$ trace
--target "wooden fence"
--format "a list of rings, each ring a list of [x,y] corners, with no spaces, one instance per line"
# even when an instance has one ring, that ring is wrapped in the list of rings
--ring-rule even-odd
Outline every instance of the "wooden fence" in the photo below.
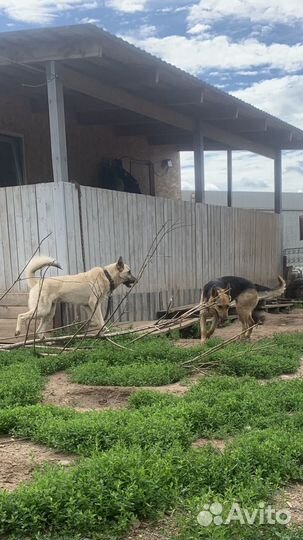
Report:
[[[43,237],[52,232],[41,248],[41,253],[57,257],[66,273],[76,273],[95,266],[102,266],[116,260],[121,254],[136,274],[154,238],[165,222],[176,223],[178,227],[163,239],[152,261],[124,307],[119,310],[125,320],[147,320],[154,317],[158,309],[164,309],[172,296],[176,305],[185,304],[198,301],[202,284],[214,277],[222,275],[241,275],[262,284],[273,284],[282,266],[282,239],[280,216],[273,214],[250,210],[228,208],[112,191],[75,185],[70,183],[60,184],[49,183],[29,186],[22,186],[0,189],[0,289],[5,289],[12,283]],[[17,290],[26,290],[26,283],[22,280],[15,286]],[[121,287],[114,296],[114,303],[118,302],[122,291]]]

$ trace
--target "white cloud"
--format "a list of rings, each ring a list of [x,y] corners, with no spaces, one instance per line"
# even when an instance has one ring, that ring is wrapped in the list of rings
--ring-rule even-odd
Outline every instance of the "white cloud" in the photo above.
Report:
[[[137,32],[141,39],[145,39],[155,35],[156,33],[156,27],[152,25],[148,25],[147,24],[140,26]]]
[[[234,91],[234,95],[298,127],[303,129],[303,112],[302,108],[303,94],[303,74],[262,81],[242,90]],[[273,191],[273,161],[256,155],[244,152],[233,152],[233,190],[254,191]],[[297,192],[303,188],[303,151],[283,152],[283,190]],[[221,190],[226,190],[226,152],[205,152],[205,174],[206,186],[212,184]],[[194,189],[194,174],[193,153],[181,153],[182,177],[182,189]]]
[[[233,152],[233,191],[262,191],[273,192],[274,188],[274,180],[273,161],[247,152]],[[225,152],[205,152],[205,184],[207,190],[219,190],[226,191],[227,187],[227,171],[226,164],[227,160]],[[303,189],[303,177],[302,152],[298,151],[284,152],[282,161],[283,169],[283,192],[297,192]],[[182,189],[194,190],[194,170],[193,153],[189,152],[182,152],[180,156],[181,158],[181,169]]]
[[[224,70],[246,69],[250,67],[254,68],[262,66],[294,72],[302,67],[303,45],[297,44],[293,46],[275,43],[268,45],[253,39],[248,39],[238,42],[234,42],[226,36],[218,36],[208,39],[190,38],[179,35],[173,35],[162,38],[152,37],[143,40],[134,35],[126,35],[125,39],[155,55],[179,67],[192,73],[200,73],[206,68],[213,68]]]
[[[288,75],[284,77],[265,80],[254,84],[250,87],[233,92],[233,95],[270,113],[302,129],[303,129],[303,111],[302,107],[303,99],[303,75]]]
[[[189,28],[188,33],[194,35],[208,35],[208,33],[211,27],[208,25],[199,23],[193,26],[194,27]]]
[[[91,9],[97,6],[96,1],[92,0],[84,4],[79,0],[0,0],[0,11],[10,18],[19,21],[30,23],[47,24],[53,21],[60,12],[72,9]]]
[[[107,0],[105,4],[106,6],[111,8],[115,10],[127,13],[132,13],[144,10],[146,6],[147,2],[147,0]]]
[[[81,21],[78,21],[82,24],[98,24],[100,23],[100,19],[91,18],[87,17],[85,17],[79,20]]]
[[[48,24],[55,20],[61,12],[75,9],[88,10],[94,8],[100,7],[100,1],[94,0],[89,0],[83,3],[81,0],[0,0],[0,11],[10,18],[14,20],[30,23]],[[144,9],[148,0],[105,0],[105,3],[102,2],[102,7],[106,6],[115,10],[127,13],[132,13],[145,10]],[[93,23],[98,20],[92,19]],[[84,18],[90,20],[89,16]]]
[[[201,22],[205,24],[209,22],[222,19],[227,16],[231,16],[235,19],[248,18],[253,22],[284,23],[289,23],[303,19],[303,4],[301,0],[289,0],[285,1],[279,0],[200,0],[198,3],[191,7],[188,18],[188,21],[193,24]]]

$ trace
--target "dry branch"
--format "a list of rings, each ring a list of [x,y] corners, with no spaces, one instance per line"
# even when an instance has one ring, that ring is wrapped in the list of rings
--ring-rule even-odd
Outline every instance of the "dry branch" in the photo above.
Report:
[[[198,367],[205,367],[205,363],[201,363],[200,360],[208,357],[215,352],[222,349],[227,345],[238,340],[240,338],[249,330],[254,328],[259,325],[256,323],[247,329],[243,330],[239,333],[217,345],[198,355],[191,359],[186,361],[182,365],[187,368]],[[212,362],[211,365],[215,365]]]

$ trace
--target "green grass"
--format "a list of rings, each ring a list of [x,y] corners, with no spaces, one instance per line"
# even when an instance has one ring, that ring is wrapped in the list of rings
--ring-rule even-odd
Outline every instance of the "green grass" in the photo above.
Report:
[[[110,366],[120,366],[133,364],[166,363],[164,362],[175,363],[179,363],[190,357],[192,353],[201,350],[200,346],[194,347],[191,351],[187,349],[182,349],[175,346],[174,341],[165,337],[151,338],[148,337],[132,343],[130,339],[125,338],[116,341],[123,346],[123,348],[114,346],[109,342],[104,341],[100,342],[93,342],[93,349],[88,353],[90,362],[103,362]],[[74,355],[84,354],[80,351],[77,351]],[[68,356],[73,360],[74,354],[72,353]]]
[[[81,358],[81,352],[76,353],[74,358],[72,354],[69,359],[73,367],[70,371],[73,382],[92,385],[109,385],[140,386],[168,384],[179,380],[188,373],[182,366],[183,362],[198,355],[202,351],[209,350],[221,341],[216,339],[210,340],[206,347],[177,348],[173,341],[166,338],[160,339],[149,339],[131,344],[126,340],[123,342],[127,349],[114,348],[108,344],[99,345],[90,353],[91,361]],[[293,373],[298,369],[302,352],[302,338],[300,334],[289,335],[285,334],[251,344],[247,343],[235,343],[209,354],[207,358],[207,362],[214,362],[212,371],[224,375],[230,375],[238,377],[247,375],[256,378],[269,379],[282,374]]]
[[[122,366],[111,366],[98,362],[87,363],[74,368],[71,372],[71,378],[72,382],[90,385],[106,385],[129,386],[145,386],[149,385],[154,386],[163,385],[176,382],[187,374],[186,370],[176,363],[168,362],[161,364],[157,362],[151,362],[145,365],[136,363]]]
[[[269,339],[261,340],[252,344],[248,343],[235,343],[211,354],[206,360],[216,362],[219,364],[214,368],[216,372],[225,375],[242,376],[246,375],[258,378],[271,378],[282,374],[293,373],[298,369],[301,359],[303,353],[302,334],[281,334]]]
[[[179,529],[178,540],[260,540],[300,540],[303,532],[278,526],[239,525],[200,527],[196,516],[204,503],[221,502],[227,510],[236,499],[247,509],[253,509],[261,502],[271,502],[276,492],[285,482],[303,479],[303,380],[273,381],[263,386],[256,380],[296,371],[302,355],[303,334],[276,336],[253,345],[238,343],[212,353],[209,358],[214,365],[210,375],[199,382],[184,396],[167,395],[143,389],[130,396],[128,410],[79,413],[74,410],[39,404],[47,375],[68,368],[74,381],[98,385],[160,385],[180,379],[185,373],[181,363],[196,355],[200,348],[190,349],[176,348],[173,340],[165,338],[143,340],[130,344],[130,340],[120,341],[126,349],[117,348],[106,342],[94,343],[91,351],[78,351],[60,356],[40,357],[27,350],[0,354],[0,433],[24,437],[52,448],[76,454],[78,458],[73,466],[66,468],[58,466],[46,467],[35,474],[31,483],[21,486],[12,493],[0,492],[0,535],[17,539],[25,538],[49,540],[118,539],[137,521],[153,519],[175,508]],[[210,446],[193,450],[190,443],[200,437],[227,439],[224,455]],[[218,340],[212,340],[208,345],[210,349]]]
[[[13,364],[2,367],[0,374],[0,409],[18,405],[25,405],[37,403],[41,398],[41,394],[43,386],[43,380],[39,371],[35,366],[27,362],[23,364]]]
[[[300,462],[303,450],[303,435],[296,433],[284,433],[276,428],[239,437],[226,451],[223,456],[210,447],[199,451],[183,448],[176,445],[161,453],[157,447],[144,450],[135,446],[127,449],[122,446],[116,446],[107,452],[81,461],[67,471],[59,467],[52,467],[36,475],[32,485],[21,487],[12,494],[3,494],[0,500],[1,534],[15,533],[18,537],[49,531],[70,534],[74,531],[92,537],[95,533],[107,531],[107,537],[125,532],[132,522],[156,517],[159,512],[167,511],[180,504],[192,507],[192,519],[182,524],[185,529],[193,531],[191,538],[211,538],[196,523],[198,508],[206,501],[222,501],[226,507],[231,505],[235,497],[247,508],[252,508],[261,501],[270,500],[281,482],[289,479],[302,477]],[[226,529],[223,537],[221,529],[213,527],[213,538],[231,538],[230,533],[240,533],[237,524]],[[252,538],[250,527],[242,527],[241,538]]]

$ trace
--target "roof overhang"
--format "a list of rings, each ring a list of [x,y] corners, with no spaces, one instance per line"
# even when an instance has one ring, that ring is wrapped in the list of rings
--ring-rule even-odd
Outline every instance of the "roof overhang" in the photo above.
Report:
[[[42,109],[46,106],[43,85],[45,81],[45,64],[51,60],[57,61],[60,75],[67,93],[73,99],[74,107],[79,123],[87,125],[98,124],[111,124],[119,137],[146,136],[151,144],[159,145],[163,144],[176,145],[180,150],[193,150],[193,135],[198,127],[205,138],[205,150],[246,150],[273,158],[279,149],[303,149],[303,131],[228,94],[141,50],[93,25],[77,25],[75,26],[0,33],[0,80],[5,84],[15,83],[16,88],[21,85],[23,90],[27,91],[24,84],[35,88],[32,93]],[[86,96],[90,101],[84,106],[80,96]]]

